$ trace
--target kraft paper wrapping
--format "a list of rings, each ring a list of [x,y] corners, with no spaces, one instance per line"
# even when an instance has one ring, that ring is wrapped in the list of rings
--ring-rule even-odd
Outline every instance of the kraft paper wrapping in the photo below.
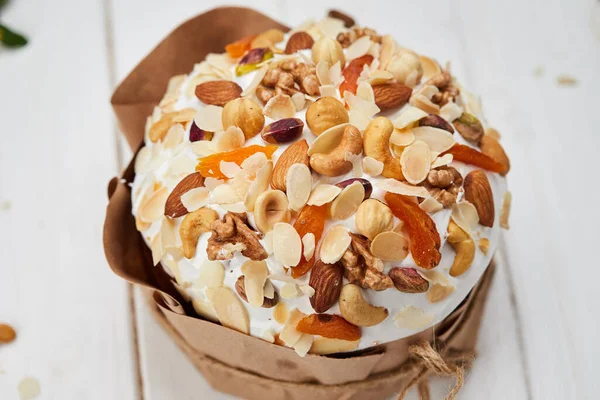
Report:
[[[104,229],[104,248],[109,265],[115,274],[130,282],[143,286],[153,314],[197,368],[217,390],[252,399],[380,399],[400,391],[415,375],[408,352],[408,346],[420,340],[443,342],[448,350],[473,351],[494,267],[490,266],[480,281],[457,309],[435,327],[406,338],[349,354],[330,356],[308,355],[302,359],[291,349],[275,345],[201,319],[176,291],[169,277],[160,266],[153,267],[151,253],[136,228],[131,211],[131,196],[128,184],[134,177],[133,164],[135,157],[119,179],[113,178],[109,185],[109,201]],[[188,72],[210,52],[222,52],[226,44],[242,37],[272,28],[290,29],[255,11],[243,8],[217,8],[187,21],[173,31],[135,68],[116,90],[111,100],[120,127],[132,149],[137,149],[142,144],[146,119],[165,92],[170,77]]]

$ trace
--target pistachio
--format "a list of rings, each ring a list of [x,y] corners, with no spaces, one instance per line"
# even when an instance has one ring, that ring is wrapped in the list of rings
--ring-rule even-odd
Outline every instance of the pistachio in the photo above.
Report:
[[[264,141],[269,143],[278,144],[292,142],[301,136],[305,124],[299,118],[286,118],[274,122],[266,126],[261,132],[261,136]]]

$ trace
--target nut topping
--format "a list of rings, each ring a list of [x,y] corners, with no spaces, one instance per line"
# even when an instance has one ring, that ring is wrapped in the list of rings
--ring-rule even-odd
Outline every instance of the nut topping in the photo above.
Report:
[[[241,254],[253,260],[263,260],[267,258],[268,254],[259,242],[261,235],[250,228],[247,224],[247,217],[245,213],[238,213],[228,212],[224,217],[222,221],[217,219],[211,225],[212,234],[208,241],[207,254],[209,260],[225,260],[233,258],[233,253],[228,245],[234,245],[241,244],[240,248]]]

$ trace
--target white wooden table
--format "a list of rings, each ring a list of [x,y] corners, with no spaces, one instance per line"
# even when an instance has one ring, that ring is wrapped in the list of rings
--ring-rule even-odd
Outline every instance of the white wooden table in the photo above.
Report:
[[[18,341],[0,348],[0,400],[18,399],[17,384],[27,375],[41,382],[41,399],[223,399],[229,397],[214,392],[150,316],[138,293],[111,273],[104,259],[101,243],[107,180],[122,168],[130,156],[118,135],[108,100],[113,87],[167,33],[184,19],[219,5],[220,1],[100,0],[16,0],[0,16],[1,20],[27,33],[32,43],[21,51],[0,50],[0,322],[8,322],[18,329]],[[255,8],[287,24],[297,24],[309,17],[320,17],[329,7],[344,9],[363,24],[394,35],[401,43],[442,60],[452,60],[453,71],[473,92],[481,95],[488,120],[499,129],[513,165],[508,181],[514,196],[510,229],[506,234],[479,341],[479,355],[460,397],[466,399],[595,399],[600,391],[597,362],[600,352],[598,245],[600,217],[597,162],[600,139],[600,3],[596,0],[497,1],[493,0],[452,1],[258,0],[238,2]],[[441,398],[450,382],[441,379],[433,383],[433,398]],[[557,75],[575,76],[579,84],[570,88],[557,84]]]

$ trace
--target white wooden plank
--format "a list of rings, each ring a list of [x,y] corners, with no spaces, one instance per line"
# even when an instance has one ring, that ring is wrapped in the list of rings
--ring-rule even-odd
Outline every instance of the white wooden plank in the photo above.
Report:
[[[108,101],[110,93],[106,66],[102,2],[58,0],[52,2],[14,1],[2,15],[2,20],[26,32],[31,41],[27,47],[17,51],[0,50],[0,107],[2,118],[0,133],[0,202],[10,202],[11,207],[0,211],[0,251],[3,267],[0,282],[0,320],[12,324],[18,330],[18,340],[0,349],[0,367],[5,373],[0,376],[0,399],[18,399],[17,384],[25,375],[33,376],[41,382],[41,399],[98,399],[135,398],[137,391],[133,371],[130,323],[126,285],[112,274],[106,264],[101,243],[107,181],[116,169],[114,132]]]
[[[487,115],[505,135],[504,140],[514,165],[509,181],[515,194],[512,213],[512,227],[507,236],[508,259],[514,279],[516,295],[523,324],[525,352],[530,369],[533,398],[595,398],[600,385],[592,375],[600,348],[596,339],[600,331],[599,321],[590,314],[600,305],[595,291],[598,274],[594,261],[594,240],[598,238],[596,225],[600,219],[597,207],[587,206],[586,199],[596,199],[599,191],[594,184],[594,159],[600,140],[595,129],[600,121],[596,97],[600,84],[596,76],[600,66],[599,43],[590,28],[590,13],[595,1],[501,2],[464,2],[455,14],[465,34],[465,53],[477,68],[472,70],[476,91],[482,94]],[[558,87],[555,77],[560,74],[574,75],[580,84],[572,88]],[[532,70],[541,65],[545,72],[541,78],[534,77]]]

